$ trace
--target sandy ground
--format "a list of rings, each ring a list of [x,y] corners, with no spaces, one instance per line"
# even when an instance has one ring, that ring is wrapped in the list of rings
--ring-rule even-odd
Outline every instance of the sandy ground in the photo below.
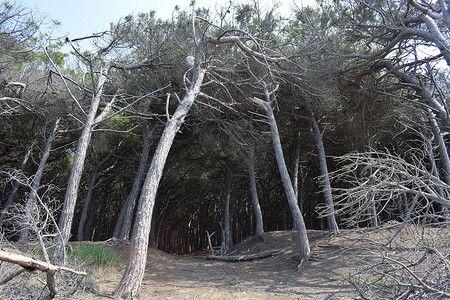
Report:
[[[207,259],[206,256],[173,256],[153,248],[149,248],[147,266],[141,290],[141,299],[260,299],[357,299],[358,295],[354,288],[345,278],[349,271],[348,266],[352,259],[352,251],[343,251],[346,237],[330,237],[327,232],[319,231],[308,231],[312,253],[316,259],[303,264],[301,270],[297,273],[298,255],[295,248],[298,243],[297,232],[287,231],[266,232],[260,239],[253,237],[247,239],[230,249],[229,254],[239,254],[256,253],[263,250],[272,249],[283,249],[284,253],[276,256],[245,262],[225,262]],[[100,294],[111,294],[117,282],[97,282]],[[123,244],[116,249],[126,262],[128,246]]]

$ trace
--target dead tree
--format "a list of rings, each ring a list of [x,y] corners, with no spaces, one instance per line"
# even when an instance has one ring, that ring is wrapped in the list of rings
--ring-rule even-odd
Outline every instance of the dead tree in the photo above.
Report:
[[[378,207],[388,209],[390,203],[400,198],[405,194],[411,195],[413,197],[419,195],[420,203],[414,204],[416,213],[431,208],[430,203],[436,203],[442,207],[450,209],[450,186],[438,177],[431,174],[420,153],[411,156],[410,162],[401,157],[385,152],[373,150],[365,153],[351,153],[335,158],[340,164],[340,168],[330,174],[330,178],[339,182],[344,182],[350,187],[342,188],[337,187],[333,188],[335,196],[335,213],[341,216],[345,223],[354,227],[358,222],[367,220],[366,210],[372,203],[368,199],[376,201]],[[363,172],[366,176],[361,177],[356,171],[360,168],[364,170],[373,169],[373,173]],[[321,212],[326,216],[326,207]]]
[[[284,249],[268,249],[270,250],[266,250],[256,253],[252,254],[232,255],[210,255],[206,257],[211,260],[216,260],[232,262],[249,261],[271,257],[284,253]]]

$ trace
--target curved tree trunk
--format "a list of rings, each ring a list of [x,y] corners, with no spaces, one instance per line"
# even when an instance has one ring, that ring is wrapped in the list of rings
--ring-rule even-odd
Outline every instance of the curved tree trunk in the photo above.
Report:
[[[148,242],[150,230],[151,219],[157,191],[163,173],[163,169],[169,152],[174,139],[178,131],[196,98],[200,91],[200,87],[206,72],[200,68],[200,51],[197,50],[196,64],[192,72],[194,72],[192,84],[170,120],[167,123],[154,154],[147,176],[142,189],[137,211],[136,219],[134,227],[129,260],[123,276],[114,293],[114,297],[131,298],[137,298],[139,294],[141,284],[143,277],[146,264]]]
[[[35,200],[37,195],[37,191],[39,187],[46,164],[51,151],[53,141],[55,139],[59,123],[62,118],[58,118],[55,122],[53,129],[48,138],[36,173],[33,179],[31,189],[29,194],[27,198],[26,208],[26,213],[28,217],[32,217],[34,215],[33,212],[36,209],[35,206],[36,205]],[[29,231],[29,228],[25,227],[26,228],[22,228],[19,239],[21,242],[27,239]]]

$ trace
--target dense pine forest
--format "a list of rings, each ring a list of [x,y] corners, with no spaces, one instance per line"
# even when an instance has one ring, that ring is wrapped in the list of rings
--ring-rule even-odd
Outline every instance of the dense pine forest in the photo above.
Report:
[[[208,249],[222,255],[232,246],[250,236],[276,230],[298,230],[299,270],[311,257],[307,230],[325,230],[336,236],[343,230],[397,224],[400,231],[406,223],[447,229],[450,204],[450,161],[447,148],[449,127],[450,3],[446,0],[431,1],[413,0],[318,0],[316,6],[292,6],[290,17],[280,12],[277,5],[263,5],[257,1],[209,9],[199,8],[193,3],[187,11],[175,8],[171,19],[159,19],[157,11],[146,12],[111,21],[111,27],[90,36],[54,38],[49,21],[18,2],[2,2],[0,9],[0,214],[2,241],[36,241],[45,246],[44,259],[64,266],[68,244],[74,241],[131,241],[131,255],[124,275],[115,292],[115,297],[138,297],[149,245],[171,254],[189,254]],[[428,292],[450,293],[447,286],[426,284],[428,291],[419,281],[416,285]],[[430,250],[429,254],[448,256],[445,252]]]

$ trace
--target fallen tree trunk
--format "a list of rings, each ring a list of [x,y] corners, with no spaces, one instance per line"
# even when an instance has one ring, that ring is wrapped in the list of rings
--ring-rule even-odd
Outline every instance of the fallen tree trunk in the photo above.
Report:
[[[271,249],[252,254],[242,255],[220,256],[211,255],[207,256],[208,259],[213,260],[228,261],[233,262],[246,261],[250,261],[252,260],[265,258],[271,256],[278,255],[284,253],[284,249]]]
[[[18,265],[22,267],[28,271],[34,271],[38,270],[47,273],[47,286],[50,292],[50,297],[54,297],[57,292],[55,286],[54,287],[55,281],[54,275],[59,271],[64,271],[72,273],[78,275],[87,276],[87,273],[83,272],[76,271],[72,269],[65,267],[60,266],[56,266],[46,262],[38,260],[22,255],[0,250],[0,260]],[[16,275],[18,275],[22,272],[16,272]]]

